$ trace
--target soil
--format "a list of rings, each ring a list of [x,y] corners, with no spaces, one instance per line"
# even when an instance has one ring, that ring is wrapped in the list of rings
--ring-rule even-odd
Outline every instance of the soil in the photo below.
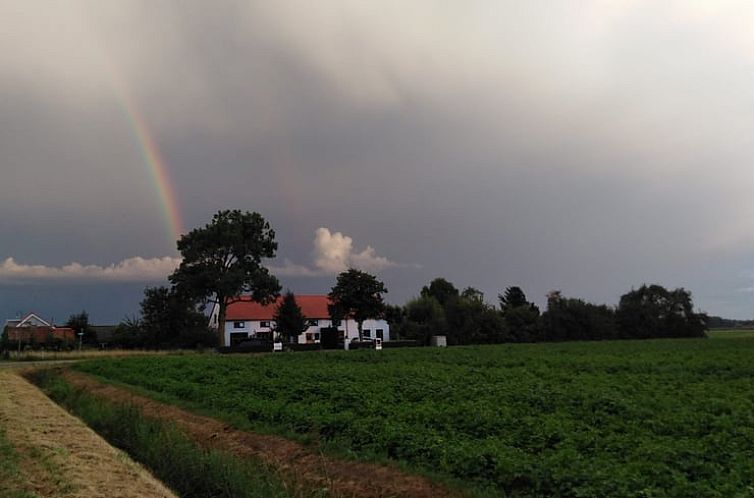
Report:
[[[281,473],[300,495],[310,495],[313,490],[321,490],[329,496],[376,498],[391,497],[440,498],[462,496],[459,492],[450,490],[420,476],[412,475],[390,466],[345,460],[325,456],[314,449],[281,437],[257,434],[235,429],[216,419],[202,416],[134,393],[124,388],[102,383],[81,373],[65,370],[62,374],[69,383],[115,402],[132,404],[140,408],[145,416],[171,421],[203,446],[227,451],[238,456],[258,458]]]
[[[42,392],[19,375],[17,370],[0,370],[0,426],[4,427],[7,438],[20,457],[19,465],[24,482],[19,484],[25,491],[44,497],[111,498],[177,498],[174,494],[142,467],[134,462],[124,453],[111,446],[83,423],[47,398]]]

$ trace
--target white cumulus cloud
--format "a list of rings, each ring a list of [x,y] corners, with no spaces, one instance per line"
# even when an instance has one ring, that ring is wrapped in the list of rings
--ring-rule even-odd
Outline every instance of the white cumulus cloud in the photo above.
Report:
[[[315,232],[313,258],[313,268],[296,264],[287,259],[281,267],[270,267],[273,273],[283,276],[300,276],[307,277],[333,275],[341,272],[351,267],[366,271],[375,272],[400,265],[385,257],[377,255],[375,249],[369,246],[358,252],[354,250],[353,239],[341,232],[331,232],[328,228],[320,227]]]
[[[59,267],[42,265],[33,265],[18,263],[14,258],[9,257],[0,263],[0,281],[11,282],[15,281],[46,280],[106,281],[130,282],[151,281],[156,281],[164,279],[177,268],[181,261],[180,258],[167,256],[160,258],[150,258],[134,257],[125,259],[119,262],[105,266],[93,265],[85,265],[75,262]]]

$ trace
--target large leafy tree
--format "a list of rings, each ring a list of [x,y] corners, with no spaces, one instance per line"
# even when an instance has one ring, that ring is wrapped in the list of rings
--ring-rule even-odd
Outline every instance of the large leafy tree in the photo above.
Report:
[[[179,292],[189,297],[217,303],[219,309],[218,324],[221,346],[224,341],[224,327],[227,305],[239,299],[242,294],[250,294],[252,299],[266,305],[278,296],[281,288],[277,278],[262,265],[262,258],[273,258],[277,249],[274,231],[261,215],[255,212],[243,212],[239,210],[224,210],[215,214],[211,222],[182,236],[177,245],[183,259],[179,267],[169,278]]]
[[[144,335],[145,345],[161,348],[168,347],[180,347],[213,346],[215,341],[212,336],[208,334],[208,330],[205,316],[196,310],[194,301],[175,290],[163,286],[145,289],[144,298],[141,303],[141,319],[140,324]]]
[[[387,304],[383,315],[390,327],[390,335],[391,339],[399,339],[405,334],[406,314],[404,307],[397,305],[391,305]]]
[[[297,303],[294,295],[291,291],[287,291],[284,295],[282,300],[276,309],[274,316],[275,324],[277,332],[285,337],[288,342],[292,342],[290,338],[296,337],[308,329],[308,325],[305,317],[300,307]]]
[[[707,315],[694,312],[692,297],[690,292],[682,288],[669,290],[659,285],[643,285],[638,289],[632,290],[621,297],[617,313],[618,324],[622,336],[628,338],[679,337],[703,337],[707,328]]]
[[[446,307],[450,302],[459,298],[459,291],[452,283],[442,277],[438,277],[431,281],[429,285],[422,288],[421,293],[421,297],[434,297],[442,307]]]
[[[406,322],[403,328],[406,336],[412,339],[418,340],[421,344],[428,345],[433,335],[442,335],[446,334],[447,323],[444,310],[435,297],[425,295],[413,299],[408,302],[405,307],[405,318]]]
[[[329,309],[331,317],[339,319],[351,316],[357,323],[359,340],[363,340],[363,322],[368,319],[381,317],[385,309],[382,294],[387,293],[384,283],[378,280],[375,276],[365,272],[351,268],[339,274],[335,285],[329,294],[331,302]]]
[[[598,305],[579,299],[565,297],[558,291],[551,291],[548,295],[548,305],[547,310],[542,317],[542,339],[549,341],[598,340],[616,339],[617,335],[617,329],[615,321],[615,310],[611,307],[604,305]]]

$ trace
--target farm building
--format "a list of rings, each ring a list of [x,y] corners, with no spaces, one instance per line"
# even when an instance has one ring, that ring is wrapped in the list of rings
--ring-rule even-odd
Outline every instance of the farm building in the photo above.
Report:
[[[41,344],[54,341],[73,342],[76,337],[74,329],[64,327],[57,327],[32,312],[22,318],[7,320],[4,329],[8,341],[17,342]]]
[[[227,306],[225,328],[221,344],[232,346],[250,338],[272,339],[275,328],[274,315],[283,297],[268,305],[262,305],[253,301],[248,296],[239,301],[233,302]],[[309,325],[308,329],[298,337],[298,344],[319,343],[321,336],[321,329],[331,327],[335,325],[342,334],[342,338],[347,341],[358,338],[358,329],[356,321],[350,318],[334,324],[329,315],[328,307],[330,301],[327,295],[296,295],[295,299]],[[364,338],[379,338],[385,341],[389,340],[389,327],[386,321],[382,319],[363,321],[363,332]],[[215,304],[210,315],[210,327],[217,329],[219,308]]]

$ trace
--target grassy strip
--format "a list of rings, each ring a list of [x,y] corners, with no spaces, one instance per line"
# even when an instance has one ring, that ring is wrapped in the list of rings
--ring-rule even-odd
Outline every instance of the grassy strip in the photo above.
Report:
[[[133,458],[147,467],[161,480],[182,497],[200,498],[204,497],[223,498],[283,497],[292,496],[276,473],[260,462],[237,458],[225,452],[204,449],[171,424],[144,417],[136,407],[112,403],[71,386],[55,374],[54,370],[42,370],[33,375],[32,380],[45,390],[48,396],[80,418],[112,444],[124,450]]]
[[[0,428],[0,498],[36,498],[39,496],[24,489],[24,482],[19,467],[19,462],[20,458],[18,454],[7,439],[4,428]]]
[[[193,350],[133,350],[117,349],[109,350],[86,349],[82,350],[61,351],[29,350],[19,352],[14,350],[7,350],[0,352],[0,361],[15,362],[61,361],[62,360],[74,360],[104,358],[115,358],[137,356],[191,355],[204,353],[203,351]]]

